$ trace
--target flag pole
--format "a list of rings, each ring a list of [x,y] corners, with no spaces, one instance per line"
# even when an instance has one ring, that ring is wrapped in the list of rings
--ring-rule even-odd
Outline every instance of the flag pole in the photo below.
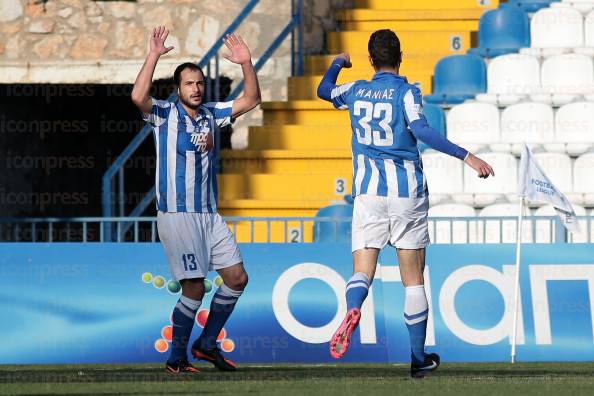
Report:
[[[517,234],[516,255],[515,289],[513,320],[511,354],[511,364],[515,363],[516,353],[516,348],[517,326],[519,306],[520,273],[520,261],[522,229],[524,206],[524,199],[523,195],[520,200],[520,210],[518,218]]]

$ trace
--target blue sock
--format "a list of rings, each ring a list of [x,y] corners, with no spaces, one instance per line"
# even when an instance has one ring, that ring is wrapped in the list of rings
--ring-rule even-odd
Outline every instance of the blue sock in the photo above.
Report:
[[[409,332],[412,358],[415,364],[423,364],[425,355],[424,350],[428,313],[428,304],[424,289],[424,285],[405,287],[405,298],[404,317],[407,328]]]
[[[183,358],[187,358],[187,347],[194,323],[196,314],[201,304],[201,301],[193,300],[185,296],[181,295],[173,311],[172,318],[173,323],[172,338],[172,348],[170,356],[168,360],[170,363],[174,363]]]
[[[230,288],[223,283],[218,289],[212,299],[209,315],[203,331],[196,343],[202,348],[207,349],[211,349],[216,347],[217,338],[232,312],[238,299],[244,291],[237,291]]]
[[[361,272],[357,272],[350,278],[347,284],[346,289],[347,311],[356,308],[360,309],[364,301],[368,294],[369,284],[370,282],[367,275]]]

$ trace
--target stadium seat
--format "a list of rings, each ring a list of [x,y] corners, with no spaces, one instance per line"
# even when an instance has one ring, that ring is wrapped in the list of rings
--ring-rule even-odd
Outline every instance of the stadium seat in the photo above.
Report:
[[[517,220],[480,220],[478,223],[478,241],[486,243],[516,243],[517,229]],[[483,208],[479,213],[478,217],[517,217],[519,214],[519,204],[515,203],[498,203]],[[532,222],[529,220],[523,220],[522,239],[522,243],[532,243]],[[528,216],[532,215],[530,209],[525,208],[524,216]]]
[[[424,113],[430,126],[438,131],[442,136],[446,136],[445,115],[443,109],[439,106],[428,103],[425,103],[423,106]],[[425,151],[429,147],[424,143],[418,141],[418,147],[421,152]]]
[[[540,10],[533,15],[531,21],[531,48],[523,49],[521,52],[535,55],[548,56],[561,54],[569,52],[574,48],[583,46],[584,41],[583,30],[583,19],[580,12],[571,8],[546,8]]]
[[[586,14],[591,11],[594,7],[594,1],[590,0],[561,0],[563,1],[551,4],[551,7],[556,8],[571,8],[576,10],[583,14]]]
[[[517,54],[509,54],[494,58],[489,63],[487,71],[487,93],[475,96],[477,101],[495,104],[499,106],[507,106],[518,102],[523,99],[528,95],[538,92],[540,87],[540,64],[537,58],[531,55]]]
[[[581,95],[592,94],[594,90],[594,66],[591,58],[587,56],[578,54],[565,54],[550,57],[544,60],[541,70],[541,93],[537,94],[531,95],[531,99],[538,102],[549,103],[555,106],[560,106],[572,102]]]
[[[479,23],[479,27],[478,38],[479,44],[478,48],[472,48],[468,50],[469,54],[490,58],[511,53],[516,52],[521,48],[530,46],[530,23],[527,15],[521,8],[511,7],[503,7],[488,11],[481,16]]]
[[[555,136],[554,143],[545,144],[545,150],[555,152],[565,152],[572,156],[577,156],[582,154],[589,150],[594,144],[594,102],[575,102],[563,106],[558,109],[555,115]]]
[[[517,190],[517,181],[518,161],[513,155],[504,153],[480,153],[476,155],[491,165],[495,171],[495,177],[490,176],[486,179],[479,178],[474,170],[469,167],[464,167],[464,193],[454,196],[456,202],[477,206],[483,206],[493,204],[498,199],[503,198],[507,194],[516,194]]]
[[[589,242],[590,242],[594,243],[594,209],[592,209],[589,213],[590,218],[589,220],[590,226],[588,231],[587,232],[589,235]]]
[[[441,104],[456,104],[461,103],[468,99],[474,98],[476,94],[486,92],[486,67],[483,59],[474,55],[453,55],[442,58],[436,65],[434,71],[434,86],[433,93],[424,97],[428,103]]]
[[[547,104],[531,102],[525,102],[512,105],[504,109],[501,116],[501,142],[489,145],[492,151],[511,152],[518,156],[521,152],[523,147],[523,142],[527,143],[529,147],[533,148],[539,144],[553,141],[554,137],[554,116],[553,109]]]
[[[314,242],[351,242],[351,220],[354,206],[346,204],[338,204],[321,208],[316,214],[316,218],[331,218],[337,220],[331,221],[320,221],[318,220],[314,222]]]
[[[426,176],[430,199],[431,204],[436,204],[446,199],[451,195],[458,194],[463,192],[463,162],[455,158],[445,154],[432,151],[427,151],[422,155],[423,169]]]
[[[559,223],[556,221],[547,220],[535,220],[535,243],[551,243],[555,241],[555,236],[556,228]],[[584,243],[588,242],[587,227],[587,220],[580,220],[579,223],[581,233],[574,233],[568,232],[568,241],[574,243]],[[556,218],[557,214],[553,206],[549,205],[541,207],[534,211],[534,216],[552,216]],[[574,204],[572,205],[577,216],[586,216],[587,214],[585,208],[579,205]]]
[[[448,113],[447,118],[447,133],[448,139],[464,147],[470,151],[474,152],[494,141],[499,141],[500,137],[500,132],[499,121],[500,117],[498,108],[494,105],[486,103],[474,102],[468,102],[454,106]]]
[[[549,7],[553,3],[559,0],[509,0],[508,5],[521,7],[525,12],[532,13],[537,11],[543,8]]]
[[[567,197],[573,202],[588,206],[594,206],[594,153],[588,153],[582,155],[575,160],[573,170],[574,193]]]
[[[584,28],[584,47],[578,48],[574,48],[574,52],[589,56],[594,56],[594,11],[592,11],[585,17]],[[594,4],[594,1],[591,3]]]
[[[475,209],[472,206],[452,203],[430,206],[428,213],[429,219],[429,229],[430,239],[432,243],[476,243],[476,221],[457,221],[437,220],[437,218],[462,217],[476,217]]]

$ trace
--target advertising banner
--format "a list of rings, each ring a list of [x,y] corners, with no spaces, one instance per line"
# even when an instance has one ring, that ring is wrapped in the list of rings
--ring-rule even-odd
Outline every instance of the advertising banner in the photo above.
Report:
[[[167,359],[171,338],[171,312],[179,296],[179,283],[172,281],[161,244],[130,243],[114,244],[21,243],[0,245],[0,330],[3,340],[0,350],[0,363],[92,363],[158,362]],[[238,362],[336,362],[329,355],[327,343],[345,315],[344,289],[352,271],[350,244],[245,244],[240,246],[251,281],[219,338],[220,347]],[[514,245],[434,245],[427,249],[426,291],[430,307],[426,349],[439,353],[444,361],[505,361],[509,359],[511,326],[513,317]],[[523,247],[517,357],[519,361],[569,361],[592,360],[594,356],[592,297],[594,293],[594,244],[532,244]],[[381,253],[376,277],[362,311],[362,320],[343,362],[408,362],[410,354],[408,334],[403,319],[404,294],[394,249],[386,248]],[[192,339],[197,338],[207,317],[210,301],[221,280],[213,271],[206,280],[207,293],[197,316]]]

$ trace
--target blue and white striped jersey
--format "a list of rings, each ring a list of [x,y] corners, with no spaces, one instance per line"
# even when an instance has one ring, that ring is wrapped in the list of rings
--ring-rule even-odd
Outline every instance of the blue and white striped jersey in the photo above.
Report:
[[[413,85],[407,83],[406,78],[389,72],[377,72],[371,81],[361,80],[337,86],[331,93],[332,104],[338,109],[348,109],[352,128],[353,178],[352,197],[362,194],[397,197],[423,197],[428,195],[426,180],[424,176],[421,157],[417,145],[417,140],[409,128],[410,124],[424,116],[422,110],[422,98],[419,89]]]
[[[232,106],[233,102],[213,102],[200,105],[196,120],[189,116],[180,103],[152,99],[153,105],[150,113],[143,116],[153,126],[156,150],[156,190],[157,210],[164,212],[191,212],[212,213],[216,212],[218,195],[216,173],[214,165],[214,143],[216,126],[221,127],[231,124]]]

